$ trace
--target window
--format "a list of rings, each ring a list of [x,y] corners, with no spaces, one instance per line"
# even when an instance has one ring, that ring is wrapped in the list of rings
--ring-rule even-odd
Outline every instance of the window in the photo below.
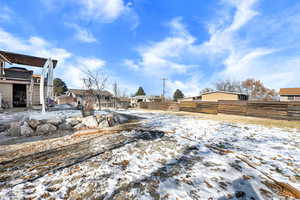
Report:
[[[288,100],[294,100],[296,98],[293,96],[288,96]]]

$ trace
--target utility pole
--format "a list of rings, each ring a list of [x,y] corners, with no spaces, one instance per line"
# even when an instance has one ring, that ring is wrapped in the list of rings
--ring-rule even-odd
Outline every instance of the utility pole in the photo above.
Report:
[[[164,101],[165,98],[165,81],[168,79],[165,78],[160,79],[163,81],[163,86],[162,95]]]

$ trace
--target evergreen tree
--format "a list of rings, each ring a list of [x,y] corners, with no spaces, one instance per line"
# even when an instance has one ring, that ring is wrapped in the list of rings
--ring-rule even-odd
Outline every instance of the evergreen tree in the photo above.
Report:
[[[143,88],[141,87],[139,87],[135,95],[135,96],[139,96],[142,95],[140,96],[146,95]]]
[[[177,101],[179,99],[184,98],[184,95],[181,90],[177,89],[174,93],[173,97],[174,101]]]
[[[55,78],[53,81],[53,87],[54,95],[57,96],[64,94],[68,89],[64,81],[63,81],[59,78]]]

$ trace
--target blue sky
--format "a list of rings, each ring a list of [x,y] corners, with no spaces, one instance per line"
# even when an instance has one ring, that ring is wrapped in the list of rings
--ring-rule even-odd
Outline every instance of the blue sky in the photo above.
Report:
[[[214,82],[221,79],[242,80],[249,78],[261,79],[269,88],[279,89],[281,87],[300,87],[300,1],[294,0],[261,0],[113,0],[0,0],[0,49],[39,56],[51,57],[59,60],[59,64],[55,71],[55,76],[65,80],[69,88],[82,88],[82,74],[80,70],[86,68],[96,71],[102,71],[109,75],[108,90],[114,81],[118,82],[122,90],[130,94],[134,93],[139,86],[143,86],[147,94],[161,94],[162,77],[167,78],[167,91],[169,96],[178,88],[184,91],[187,96],[198,94],[202,88],[211,87]]]

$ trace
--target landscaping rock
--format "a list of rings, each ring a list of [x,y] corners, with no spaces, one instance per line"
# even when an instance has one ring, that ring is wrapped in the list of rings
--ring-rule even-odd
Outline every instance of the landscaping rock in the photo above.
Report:
[[[73,129],[72,125],[67,123],[63,123],[59,125],[58,128],[62,130],[69,130]]]
[[[127,117],[122,115],[118,115],[119,121],[119,123],[122,123],[120,124],[128,122],[128,118]]]
[[[98,128],[106,128],[110,127],[110,126],[107,120],[105,118],[103,121],[99,123]]]
[[[109,125],[110,126],[114,126],[115,124],[114,120],[114,116],[112,115],[108,115],[107,117],[107,121]]]
[[[86,127],[84,124],[80,123],[75,126],[73,128],[78,130]]]
[[[41,122],[41,121],[33,119],[31,120],[29,120],[28,123],[33,129],[36,129],[39,124],[40,126]]]
[[[98,122],[99,123],[106,119],[106,117],[102,115],[96,115],[96,118]]]
[[[82,124],[83,124],[88,127],[90,128],[94,128],[98,127],[98,123],[96,117],[94,116],[89,116],[84,118],[83,117]]]
[[[67,120],[66,118],[66,123],[72,125],[70,126],[75,126],[79,124],[81,122],[79,120],[72,118],[68,118]]]
[[[113,115],[113,120],[115,124],[119,124],[120,123],[120,119],[119,115]]]
[[[62,123],[62,119],[56,118],[57,119],[53,119],[47,120],[47,123],[49,123],[53,125],[57,126]]]
[[[8,135],[11,136],[20,136],[21,134],[21,123],[19,122],[13,122],[10,124],[10,128],[8,130]]]
[[[29,125],[27,122],[23,122],[25,123],[20,127],[20,132],[21,136],[27,136],[25,137],[32,136],[34,135],[34,131]]]
[[[53,132],[57,130],[57,127],[51,124],[47,123],[45,124],[39,125],[36,130],[39,135],[42,135]]]
[[[1,124],[0,127],[0,132],[6,131],[6,130],[10,128],[10,126],[9,125]]]

